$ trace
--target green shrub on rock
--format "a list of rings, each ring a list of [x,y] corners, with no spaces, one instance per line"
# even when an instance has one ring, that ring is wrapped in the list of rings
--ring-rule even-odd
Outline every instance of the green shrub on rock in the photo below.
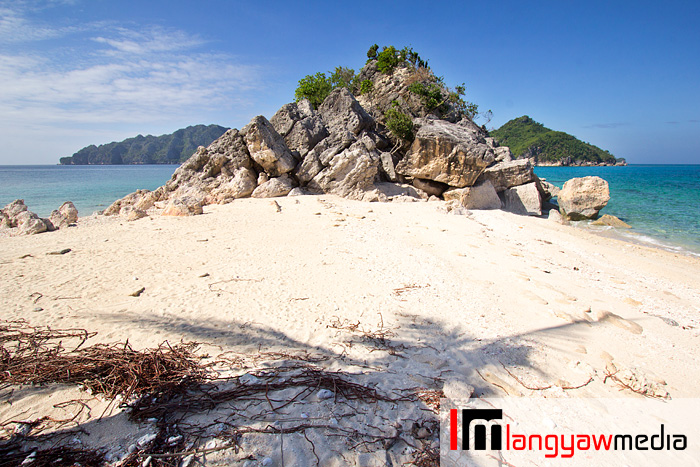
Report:
[[[307,98],[316,109],[334,89],[342,87],[352,90],[354,83],[355,74],[353,69],[342,67],[336,67],[334,72],[328,78],[325,73],[319,72],[314,75],[308,75],[300,80],[297,88],[295,91],[295,100],[299,101]]]
[[[399,139],[409,141],[413,140],[414,126],[411,117],[402,111],[396,101],[394,101],[391,108],[387,110],[385,114],[386,120],[385,124],[390,133]]]

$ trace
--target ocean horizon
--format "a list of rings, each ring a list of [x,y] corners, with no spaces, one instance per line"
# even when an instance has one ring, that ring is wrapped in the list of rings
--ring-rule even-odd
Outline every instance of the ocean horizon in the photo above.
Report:
[[[630,164],[626,166],[560,167],[535,167],[535,174],[560,187],[570,178],[597,175],[609,182],[611,200],[601,213],[614,215],[632,226],[630,230],[591,227],[588,222],[574,223],[578,227],[589,228],[604,234],[610,234],[630,241],[651,245],[678,252],[700,255],[700,164]],[[31,211],[46,218],[65,201],[73,201],[82,217],[103,210],[116,200],[138,189],[153,190],[166,183],[179,165],[58,165],[0,165],[0,206],[4,206],[16,199],[23,199]]]

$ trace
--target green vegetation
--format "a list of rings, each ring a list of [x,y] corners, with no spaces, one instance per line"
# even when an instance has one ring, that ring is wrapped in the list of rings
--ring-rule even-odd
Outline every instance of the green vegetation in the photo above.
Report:
[[[412,141],[414,134],[414,129],[412,119],[410,116],[402,112],[397,102],[393,100],[392,107],[387,110],[385,114],[386,120],[386,126],[392,135],[400,139],[407,141]]]
[[[399,67],[412,68],[409,78],[411,83],[409,90],[420,98],[423,108],[418,110],[414,108],[409,113],[414,116],[432,112],[440,118],[458,119],[462,117],[473,119],[480,116],[477,105],[464,100],[465,88],[464,83],[452,90],[445,85],[442,78],[436,77],[429,68],[427,60],[423,60],[411,47],[397,48],[393,46],[384,46],[381,50],[377,44],[373,44],[367,52],[367,64],[375,62],[377,72],[390,75]],[[372,68],[364,68],[357,77],[352,68],[336,67],[335,71],[326,73],[319,72],[314,75],[308,75],[300,80],[295,92],[295,100],[309,99],[314,108],[318,108],[330,93],[336,88],[345,87],[357,96],[374,92],[376,77]],[[392,112],[397,131],[402,126],[401,134],[409,134],[404,124],[398,125],[397,115]],[[383,110],[388,103],[384,102],[379,105]],[[490,120],[490,111],[483,115]]]
[[[373,44],[368,51],[367,54],[368,59],[376,59],[377,57],[378,47],[380,47],[376,44]]]
[[[420,56],[410,47],[405,47],[399,50],[392,46],[384,47],[378,55],[376,53],[376,43],[367,53],[369,60],[376,59],[377,63],[377,69],[384,74],[391,74],[398,65],[404,63],[412,65],[415,68],[428,68],[427,61],[422,60]]]
[[[364,79],[360,84],[359,94],[361,95],[370,93],[372,92],[374,88],[374,84],[371,80],[367,79]]]
[[[568,158],[571,163],[581,162],[604,163],[614,164],[617,160],[612,154],[593,145],[581,141],[573,136],[566,133],[549,129],[527,116],[524,116],[507,122],[500,129],[489,132],[502,146],[508,146],[516,157],[523,157],[536,156],[538,162],[553,163]]]
[[[333,73],[329,72],[330,77],[327,77],[325,73],[319,72],[314,75],[308,75],[300,80],[297,88],[295,91],[295,99],[297,102],[303,99],[308,99],[316,109],[334,89],[344,87],[352,91],[354,84],[355,73],[353,69],[342,67],[336,67]]]
[[[64,157],[59,160],[61,165],[97,165],[120,164],[178,164],[189,158],[196,150],[198,146],[207,146],[226,132],[227,128],[216,125],[196,125],[175,131],[174,133],[160,136],[144,136],[140,135],[120,142],[114,142],[98,146],[91,145],[80,150],[70,157]]]

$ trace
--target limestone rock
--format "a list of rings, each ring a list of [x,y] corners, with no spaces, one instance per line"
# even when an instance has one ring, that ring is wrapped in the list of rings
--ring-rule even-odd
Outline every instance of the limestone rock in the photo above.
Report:
[[[66,201],[60,206],[58,210],[61,215],[65,217],[69,224],[76,223],[78,220],[78,211],[74,204],[70,201]]]
[[[2,210],[8,218],[12,221],[13,225],[17,223],[12,220],[20,213],[29,210],[25,204],[23,199],[17,199],[5,206]]]
[[[13,226],[20,227],[27,222],[34,219],[38,219],[38,216],[34,213],[30,211],[21,211],[15,215],[11,220],[13,224]]]
[[[291,131],[296,122],[300,121],[303,118],[300,113],[296,102],[283,105],[269,120],[272,125],[279,134],[284,137]]]
[[[423,119],[417,121],[420,126],[410,150],[402,161],[396,166],[396,172],[403,175],[436,181],[458,188],[473,185],[484,169],[494,161],[493,149],[487,145],[482,135],[474,129],[440,120]]]
[[[12,228],[11,222],[9,218],[4,212],[0,211],[0,229],[8,228]]]
[[[31,235],[45,232],[49,230],[47,224],[43,220],[36,217],[31,217],[33,218],[28,218],[20,224],[18,225],[19,229],[19,233],[23,235]]]
[[[162,215],[167,216],[188,216],[202,214],[203,212],[201,200],[191,196],[182,196],[172,199],[162,212]]]
[[[415,187],[423,191],[429,195],[440,196],[450,187],[442,183],[431,180],[427,180],[416,178],[411,182]]]
[[[326,127],[331,135],[340,135],[348,131],[355,135],[359,135],[362,130],[367,129],[373,126],[373,120],[362,107],[351,93],[345,88],[339,88],[332,91],[319,107],[318,111]]]
[[[111,204],[108,208],[103,211],[103,215],[107,216],[118,215],[123,207],[128,206],[134,205],[140,202],[143,196],[144,196],[151,192],[148,190],[136,190],[138,191],[129,194]]]
[[[532,165],[529,159],[520,159],[515,161],[505,162],[500,162],[492,166],[485,169],[483,173],[479,178],[479,182],[490,181],[497,192],[501,192],[511,187],[521,185],[534,181],[534,174]]]
[[[134,208],[144,211],[146,211],[154,206],[156,201],[158,201],[158,196],[156,192],[146,192],[133,204]]]
[[[212,195],[215,199],[216,203],[221,204],[229,202],[233,200],[250,196],[258,185],[256,176],[254,170],[244,167],[242,167],[234,170],[233,176],[227,181],[218,186],[216,189],[212,190]]]
[[[504,209],[510,212],[522,215],[532,215],[537,216],[541,215],[541,207],[542,203],[541,196],[535,182],[506,189],[503,193],[504,199]]]
[[[318,142],[319,142],[328,136],[329,134],[318,112],[314,111],[309,101],[305,99],[298,103],[292,103],[284,105],[269,121],[275,129],[284,139],[287,146],[292,153],[297,152],[302,159]]]
[[[120,212],[120,216],[125,217],[128,221],[132,221],[140,219],[148,216],[145,210],[139,209],[132,205],[128,205],[123,207]]]
[[[599,211],[605,207],[610,198],[608,183],[600,177],[594,176],[589,176],[585,177],[571,179],[566,182],[558,195],[558,202],[563,214],[564,214],[571,220],[595,219],[598,215]]]
[[[286,176],[276,177],[270,179],[257,187],[252,193],[252,198],[269,198],[285,196],[294,188],[292,180]]]
[[[241,133],[244,137],[251,158],[256,162],[271,176],[275,177],[291,171],[296,166],[296,162],[285,142],[281,135],[277,132],[269,121],[263,116],[258,116],[253,118],[251,122],[242,129]]]
[[[502,203],[496,191],[490,181],[487,180],[481,184],[470,187],[451,189],[443,194],[445,201],[450,201],[455,200],[468,209],[474,209],[478,210],[485,209],[500,209]]]
[[[591,223],[592,225],[603,226],[611,226],[617,228],[624,228],[628,229],[632,227],[625,222],[614,216],[607,214],[605,214],[596,220]]]
[[[309,189],[326,193],[331,193],[346,197],[361,198],[364,191],[371,187],[377,175],[380,162],[380,156],[373,141],[369,137],[363,136],[344,151],[335,153],[335,148],[331,148],[320,155],[319,161],[324,167],[308,184]]]
[[[61,205],[59,209],[52,211],[47,223],[48,231],[65,228],[72,224],[75,224],[78,220],[78,211],[72,202],[68,201]]]
[[[297,122],[289,133],[284,138],[286,144],[291,151],[297,151],[302,158],[322,140],[328,136],[329,134],[321,118],[317,115],[313,115]]]
[[[513,160],[513,155],[508,147],[502,146],[504,147],[498,147],[494,148],[495,158],[496,162],[509,162]]]
[[[395,162],[393,156],[390,152],[381,152],[380,155],[381,166],[380,167],[388,179],[390,181],[394,182],[398,181],[397,175],[395,169]]]

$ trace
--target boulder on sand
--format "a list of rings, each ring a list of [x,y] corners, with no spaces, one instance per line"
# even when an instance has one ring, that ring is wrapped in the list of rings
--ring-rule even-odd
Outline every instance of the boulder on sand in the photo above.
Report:
[[[588,176],[586,177],[569,179],[564,185],[558,195],[558,202],[563,215],[570,220],[576,220],[593,219],[597,218],[599,211],[605,207],[610,199],[609,187],[607,182],[601,178],[596,176]]]

